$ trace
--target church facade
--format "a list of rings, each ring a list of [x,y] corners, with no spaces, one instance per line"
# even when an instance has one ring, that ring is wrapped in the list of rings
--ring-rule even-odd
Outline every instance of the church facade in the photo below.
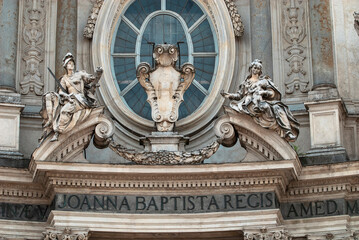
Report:
[[[354,0],[56,0],[0,0],[0,239],[292,239],[359,239],[359,95],[359,12],[359,2]]]

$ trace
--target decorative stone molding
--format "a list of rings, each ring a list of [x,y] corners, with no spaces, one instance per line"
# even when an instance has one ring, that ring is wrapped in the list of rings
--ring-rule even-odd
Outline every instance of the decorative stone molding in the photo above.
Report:
[[[181,164],[196,164],[203,163],[204,160],[210,157],[217,151],[219,147],[219,143],[216,141],[211,145],[196,151],[187,152],[171,151],[159,151],[155,152],[143,151],[136,152],[138,151],[128,149],[123,146],[117,144],[111,141],[110,148],[122,157],[137,164],[160,165],[165,165],[172,164],[170,165]]]
[[[282,230],[270,230],[265,227],[262,227],[261,229],[254,231],[244,231],[244,239],[247,240],[290,240],[292,239],[286,231]]]
[[[104,0],[95,0],[95,3],[94,1],[93,6],[90,14],[88,18],[87,23],[84,29],[83,34],[83,35],[85,38],[92,39],[98,15],[101,8],[103,4]]]
[[[239,113],[228,107],[224,107],[226,114],[216,120],[215,127],[215,133],[218,138],[223,139],[221,143],[225,146],[231,146],[235,144],[238,136],[240,143],[247,151],[247,156],[243,161],[262,161],[285,160],[294,160],[299,161],[297,155],[291,146],[282,138],[278,134],[272,130],[265,129],[254,122],[251,117],[246,114]]]
[[[50,137],[51,135],[46,138],[36,150],[32,153],[32,159],[43,161],[75,161],[82,162],[86,161],[82,155],[83,150],[88,146],[93,135],[95,133],[94,142],[95,146],[102,148],[106,147],[110,142],[110,140],[114,132],[113,121],[103,114],[104,109],[103,107],[99,107],[94,109],[85,121],[77,123],[77,127],[71,131],[60,135],[58,141],[51,142]]]
[[[224,0],[228,9],[229,14],[231,18],[235,36],[238,37],[239,37],[243,36],[244,32],[244,26],[242,22],[241,17],[238,12],[237,8],[234,2],[234,0]]]
[[[282,30],[283,39],[285,40],[283,48],[285,55],[285,59],[288,65],[285,65],[285,82],[284,82],[286,94],[293,94],[295,95],[309,92],[310,88],[309,86],[308,65],[308,47],[307,42],[308,40],[306,22],[307,11],[306,1],[300,0],[283,0],[282,9],[282,21],[284,22],[284,26]]]
[[[46,232],[43,233],[44,240],[88,240],[90,235],[88,230],[84,231],[73,231],[72,229],[68,228],[64,228],[63,230],[51,229],[47,229]]]
[[[45,0],[27,0],[25,4],[23,20],[24,22],[24,26],[22,36],[25,43],[24,52],[22,58],[25,62],[25,69],[23,73],[24,78],[20,82],[20,89],[21,94],[26,95],[32,93],[38,96],[42,95],[44,92],[44,85],[40,69],[41,69],[40,63],[44,61],[44,50],[42,45],[44,41],[45,35],[45,31],[44,29],[46,16],[45,5]]]

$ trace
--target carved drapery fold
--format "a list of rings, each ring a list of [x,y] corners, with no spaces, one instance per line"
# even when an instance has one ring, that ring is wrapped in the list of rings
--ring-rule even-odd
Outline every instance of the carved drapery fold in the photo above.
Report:
[[[296,94],[307,93],[309,90],[309,76],[306,63],[308,61],[307,50],[307,38],[306,17],[307,11],[305,1],[301,0],[283,0],[282,9],[282,20],[284,24],[282,32],[285,41],[284,44],[285,59],[287,63],[285,66],[285,92],[288,94]]]
[[[22,35],[23,39],[25,43],[24,48],[24,54],[22,58],[25,62],[25,69],[23,73],[24,78],[20,81],[20,90],[21,94],[26,95],[32,93],[38,96],[42,95],[44,91],[43,92],[44,85],[42,77],[40,64],[43,62],[44,58],[43,54],[44,50],[42,46],[45,36],[44,28],[46,11],[45,10],[45,4],[44,0],[26,0],[25,5],[23,18],[24,24]]]
[[[231,18],[232,24],[234,31],[234,33],[236,37],[240,37],[243,36],[244,32],[244,26],[242,22],[241,17],[238,12],[237,8],[233,0],[224,0],[228,10],[229,14]]]
[[[104,0],[95,0],[90,14],[88,18],[87,23],[84,29],[83,34],[84,37],[90,39],[92,39],[98,15],[101,8],[103,4]]]
[[[44,240],[88,240],[89,238],[89,232],[88,230],[80,231],[75,231],[69,228],[64,228],[63,230],[51,229],[47,229],[47,231],[43,233]]]

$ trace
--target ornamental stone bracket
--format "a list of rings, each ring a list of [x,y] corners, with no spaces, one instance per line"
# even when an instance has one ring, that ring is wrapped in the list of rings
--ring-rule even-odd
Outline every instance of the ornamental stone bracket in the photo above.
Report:
[[[291,146],[273,130],[265,129],[254,122],[251,117],[245,114],[236,112],[236,111],[228,107],[224,107],[225,111],[225,115],[221,116],[215,123],[215,133],[218,138],[223,139],[221,144],[227,147],[233,146],[237,141],[239,139],[241,146],[247,150],[247,154],[243,162],[265,161],[291,160],[296,162],[300,165],[299,159],[297,154]]]
[[[73,162],[88,162],[83,156],[83,151],[89,144],[94,135],[93,141],[95,146],[99,148],[103,148],[107,147],[114,132],[114,126],[112,120],[103,114],[104,108],[102,107],[98,107],[93,110],[87,119],[77,124],[79,125],[71,131],[60,135],[57,141],[51,143],[51,135],[46,138],[37,149],[36,148],[32,155],[32,160],[39,161]]]

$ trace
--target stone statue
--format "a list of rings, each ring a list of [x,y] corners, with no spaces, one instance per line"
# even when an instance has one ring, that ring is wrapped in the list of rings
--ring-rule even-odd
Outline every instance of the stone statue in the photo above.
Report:
[[[265,128],[275,130],[280,136],[288,141],[295,141],[299,133],[299,124],[292,114],[287,106],[281,102],[281,94],[268,76],[262,76],[262,61],[255,59],[250,65],[249,70],[250,74],[246,78],[241,84],[237,93],[229,93],[221,92],[222,96],[231,100],[230,107],[238,112],[248,114],[254,119],[256,123]]]
[[[67,73],[61,77],[59,81],[60,86],[57,92],[49,92],[43,95],[43,102],[40,114],[43,118],[43,134],[40,140],[41,142],[52,132],[56,133],[50,141],[57,141],[59,134],[68,132],[76,126],[77,122],[81,121],[88,117],[93,109],[97,106],[97,103],[94,94],[103,71],[101,67],[98,67],[95,74],[90,74],[84,71],[75,71],[75,61],[73,56],[71,53],[67,53],[63,59],[63,66]]]
[[[183,95],[193,81],[195,74],[195,70],[193,65],[188,63],[183,64],[179,70],[175,68],[176,63],[178,59],[178,50],[176,46],[168,44],[161,44],[156,46],[153,53],[153,57],[155,61],[155,68],[152,70],[150,64],[141,62],[137,68],[137,79],[145,90],[148,96],[147,100],[151,106],[152,114],[152,118],[156,123],[157,131],[162,132],[168,132],[173,131],[174,123],[178,118],[178,110],[179,106],[183,100]]]

